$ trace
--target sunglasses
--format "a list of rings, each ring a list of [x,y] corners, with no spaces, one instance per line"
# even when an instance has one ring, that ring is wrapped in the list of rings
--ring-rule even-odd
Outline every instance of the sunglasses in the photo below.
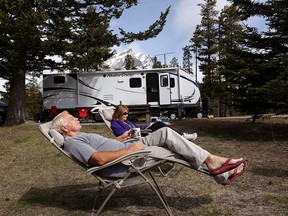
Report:
[[[124,115],[128,115],[129,113],[128,112],[124,112],[123,116]]]

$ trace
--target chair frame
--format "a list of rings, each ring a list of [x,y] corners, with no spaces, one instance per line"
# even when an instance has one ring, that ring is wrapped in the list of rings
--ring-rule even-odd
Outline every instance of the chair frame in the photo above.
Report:
[[[169,216],[173,215],[172,211],[169,206],[167,202],[166,196],[163,191],[159,186],[156,180],[151,171],[153,168],[158,167],[162,164],[166,163],[168,160],[158,158],[156,161],[147,167],[145,165],[144,168],[138,165],[139,161],[140,161],[142,165],[149,156],[151,152],[150,150],[144,150],[133,152],[118,158],[102,166],[88,167],[84,165],[72,157],[56,142],[55,138],[51,136],[49,132],[51,125],[51,121],[46,123],[39,125],[39,129],[42,134],[48,139],[51,144],[55,147],[62,153],[70,159],[79,165],[85,170],[87,174],[94,176],[99,182],[98,187],[98,192],[95,197],[93,206],[91,214],[92,216],[96,211],[96,215],[100,215],[105,206],[110,199],[116,191],[121,189],[127,187],[133,186],[141,184],[148,184],[153,190],[162,204],[166,211]],[[130,171],[122,178],[104,178],[98,175],[97,176],[97,171],[101,170],[119,163],[122,163],[130,167]],[[112,188],[110,192],[101,205],[98,209],[95,208],[100,196],[103,189],[110,188]],[[148,175],[150,178],[149,180]]]

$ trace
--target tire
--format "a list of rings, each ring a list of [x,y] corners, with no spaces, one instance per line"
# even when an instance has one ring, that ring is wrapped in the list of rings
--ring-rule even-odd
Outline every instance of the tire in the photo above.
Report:
[[[203,114],[200,112],[198,113],[197,113],[196,117],[200,119],[201,118],[203,118]]]
[[[177,116],[176,113],[173,112],[169,114],[169,118],[172,120],[176,120]]]
[[[93,118],[96,122],[103,122],[103,120],[98,112],[96,113],[94,113]]]

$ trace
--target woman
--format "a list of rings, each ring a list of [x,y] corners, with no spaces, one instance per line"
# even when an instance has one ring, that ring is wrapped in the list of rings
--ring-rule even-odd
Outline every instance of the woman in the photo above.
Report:
[[[146,125],[137,125],[132,122],[127,120],[128,114],[129,114],[129,110],[127,106],[123,105],[118,105],[115,110],[113,114],[113,119],[111,123],[111,128],[115,136],[119,136],[123,134],[126,131],[131,129],[132,128],[140,128],[140,130],[150,129],[152,132],[157,130],[163,127],[168,127],[164,122],[158,121],[148,126]],[[196,133],[190,134],[185,133],[181,133],[177,132],[180,134],[185,138],[192,141],[196,139],[197,138],[197,134]]]

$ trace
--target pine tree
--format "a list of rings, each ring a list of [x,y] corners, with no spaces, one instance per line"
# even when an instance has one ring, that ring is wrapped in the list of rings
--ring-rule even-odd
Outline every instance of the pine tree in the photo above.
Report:
[[[190,46],[186,45],[188,46],[186,46],[182,49],[183,51],[183,69],[187,71],[188,73],[192,73],[192,56],[190,48]]]
[[[239,73],[235,80],[238,83],[239,87],[235,92],[238,97],[235,102],[239,109],[239,110],[254,114],[254,122],[257,117],[257,115],[266,112],[279,112],[283,113],[288,111],[287,96],[288,77],[287,68],[288,64],[287,57],[288,44],[287,40],[288,32],[287,34],[288,18],[287,12],[288,4],[286,0],[270,0],[264,3],[258,2],[253,2],[246,0],[233,0],[233,4],[237,6],[239,14],[243,17],[243,20],[247,19],[252,16],[260,16],[266,19],[266,22],[269,28],[266,32],[258,33],[256,29],[251,28],[245,32],[246,52],[239,52],[245,65],[242,69],[239,69]]]
[[[273,109],[277,113],[288,113],[288,96],[287,92],[288,82],[288,40],[287,42],[288,34],[288,2],[284,0],[271,0],[266,3],[263,7],[260,5],[261,8],[263,8],[263,13],[267,18],[268,31],[265,33],[264,44],[267,51],[267,56],[266,54],[268,64],[269,72],[273,71],[273,77],[267,82],[266,86],[268,93]]]
[[[156,56],[153,58],[153,64],[152,68],[162,68],[163,67],[161,63],[162,62],[158,60]]]
[[[179,66],[178,59],[175,57],[173,57],[170,62],[169,67],[173,67],[178,68]]]
[[[197,26],[196,32],[193,37],[190,41],[197,41],[197,44],[191,44],[192,47],[199,47],[198,51],[198,55],[197,59],[200,61],[199,68],[202,72],[204,76],[203,83],[202,93],[207,96],[211,98],[214,91],[213,86],[213,81],[215,78],[215,72],[217,67],[218,41],[218,11],[214,8],[216,8],[216,0],[204,0],[204,3],[198,4],[201,8],[201,24]]]
[[[129,53],[125,58],[124,62],[125,60],[125,69],[128,70],[136,69],[135,62],[133,58]]]
[[[218,71],[217,73],[219,77],[218,82],[214,84],[217,88],[215,93],[218,95],[219,101],[219,116],[226,116],[226,114],[232,115],[232,110],[235,97],[233,94],[233,88],[235,85],[234,80],[235,76],[235,72],[239,72],[239,62],[243,62],[243,58],[237,54],[244,48],[240,45],[242,44],[244,27],[241,23],[240,25],[241,18],[237,13],[237,8],[234,6],[225,6],[222,10],[219,17],[219,50]]]

